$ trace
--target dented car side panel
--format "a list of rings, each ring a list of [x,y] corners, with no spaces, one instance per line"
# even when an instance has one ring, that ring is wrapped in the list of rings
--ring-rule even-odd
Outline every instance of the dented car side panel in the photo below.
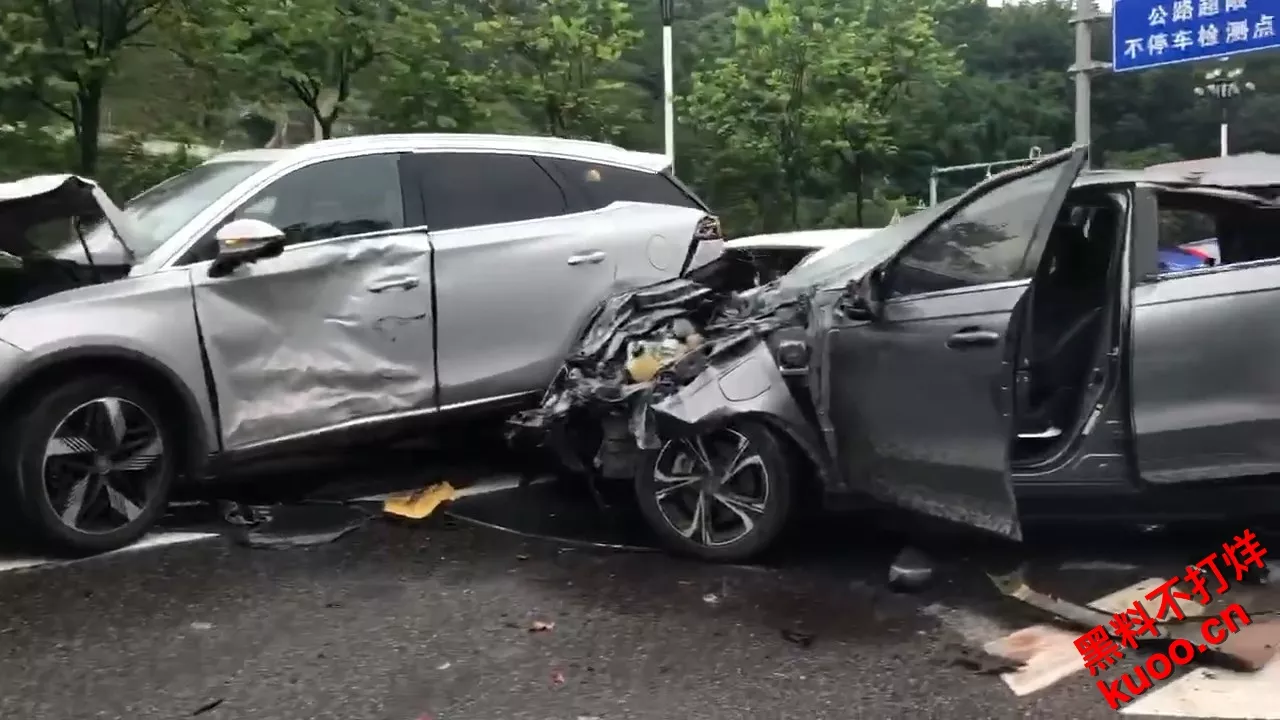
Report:
[[[197,317],[219,402],[223,446],[227,450],[244,450],[260,444],[300,437],[311,432],[434,409],[436,399],[431,292],[432,247],[425,232],[410,230],[346,237],[291,246],[279,257],[247,265],[224,277],[209,278],[204,262],[191,268]]]

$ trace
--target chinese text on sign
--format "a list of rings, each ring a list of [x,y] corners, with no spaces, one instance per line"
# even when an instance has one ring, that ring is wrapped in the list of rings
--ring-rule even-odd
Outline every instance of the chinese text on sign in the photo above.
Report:
[[[1275,30],[1275,16],[1280,9],[1280,0],[1115,0],[1113,7],[1113,70],[1120,72],[1204,59],[1216,58],[1280,46]]]

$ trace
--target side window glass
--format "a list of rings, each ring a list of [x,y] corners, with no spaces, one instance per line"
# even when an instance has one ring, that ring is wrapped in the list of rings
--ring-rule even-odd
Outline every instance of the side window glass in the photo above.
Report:
[[[564,214],[567,206],[563,191],[547,173],[530,157],[518,155],[470,153],[440,153],[425,156],[421,166],[424,204],[428,229],[438,231],[559,216]]]
[[[593,209],[599,209],[619,201],[639,202],[701,209],[697,202],[664,175],[577,161],[550,158],[544,161],[552,163],[564,177],[583,188]]]
[[[975,200],[926,235],[916,240],[891,269],[888,289],[891,296],[904,296],[1001,282],[1029,277],[1024,261],[1035,225],[1044,209],[1045,201],[1062,172],[1061,166],[1056,165],[1002,186]]]
[[[278,179],[243,204],[220,224],[243,218],[264,220],[284,231],[288,245],[345,236],[402,228],[404,224],[404,212],[398,168],[398,155],[382,154],[332,160],[300,168]],[[211,259],[216,255],[215,228],[197,243],[184,262],[194,262]]]

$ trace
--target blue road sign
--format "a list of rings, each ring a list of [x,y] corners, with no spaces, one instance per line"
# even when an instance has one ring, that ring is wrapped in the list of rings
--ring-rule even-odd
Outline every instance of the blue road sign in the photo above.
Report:
[[[1113,71],[1121,72],[1233,55],[1280,47],[1275,25],[1276,15],[1280,15],[1280,0],[1113,0]]]

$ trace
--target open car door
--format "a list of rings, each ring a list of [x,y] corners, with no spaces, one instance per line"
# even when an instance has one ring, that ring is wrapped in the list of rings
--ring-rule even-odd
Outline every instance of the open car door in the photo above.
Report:
[[[1015,344],[1024,323],[1013,312],[1026,291],[1067,193],[1088,157],[1083,146],[1049,155],[1032,165],[1003,173],[976,186],[912,237],[893,258],[851,286],[833,314],[825,350],[824,427],[845,481],[855,488],[896,505],[1017,540],[1022,534],[1010,474]]]

